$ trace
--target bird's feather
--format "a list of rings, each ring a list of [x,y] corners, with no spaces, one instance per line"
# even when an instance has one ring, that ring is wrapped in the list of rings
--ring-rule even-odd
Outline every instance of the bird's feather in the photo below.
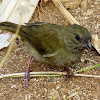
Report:
[[[55,24],[47,24],[49,23],[42,24],[41,22],[42,26],[40,24],[36,25],[37,23],[35,24],[34,22],[33,24],[29,24],[25,26],[21,27],[21,29],[20,29],[23,36],[27,38],[26,39],[37,51],[43,55],[44,53],[44,55],[53,53],[57,51],[61,45],[59,41],[59,38],[58,33],[59,33],[56,29],[58,28],[55,28]],[[59,24],[58,27],[61,27]],[[22,38],[25,40],[23,37]]]

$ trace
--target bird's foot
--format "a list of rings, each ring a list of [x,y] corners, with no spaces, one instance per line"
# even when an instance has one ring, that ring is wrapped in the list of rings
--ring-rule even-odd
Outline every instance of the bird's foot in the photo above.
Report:
[[[68,79],[75,77],[74,73],[68,68],[64,68],[67,73],[66,77],[67,79],[70,78]]]

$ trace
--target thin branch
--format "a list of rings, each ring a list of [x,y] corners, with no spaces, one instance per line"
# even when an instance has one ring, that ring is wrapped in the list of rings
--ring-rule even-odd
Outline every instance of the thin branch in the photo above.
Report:
[[[76,71],[73,73],[76,73],[88,70],[98,67],[100,67],[100,64],[99,64],[89,67]]]
[[[76,20],[64,7],[60,1],[61,0],[52,0],[53,2],[56,6],[61,12],[63,14],[70,24],[76,24],[80,25],[78,21],[76,21]]]
[[[40,77],[45,76],[43,77],[51,76],[49,77],[56,76],[60,76],[67,75],[67,73],[65,72],[30,72],[31,77]],[[25,73],[26,72],[21,72],[23,73],[18,73],[10,74],[0,75],[0,78],[13,77],[23,77]],[[89,77],[96,78],[100,78],[100,76],[95,75],[91,75],[79,74],[75,74],[75,76],[82,77]]]

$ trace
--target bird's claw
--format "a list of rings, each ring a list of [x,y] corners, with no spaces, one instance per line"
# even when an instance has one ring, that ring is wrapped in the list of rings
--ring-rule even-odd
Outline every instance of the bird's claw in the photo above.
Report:
[[[69,68],[65,68],[65,70],[67,73],[66,78],[68,79],[69,78],[70,79],[76,76],[74,74]]]

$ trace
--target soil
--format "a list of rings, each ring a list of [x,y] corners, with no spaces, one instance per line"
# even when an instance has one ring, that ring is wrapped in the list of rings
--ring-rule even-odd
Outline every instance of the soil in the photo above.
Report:
[[[24,78],[6,78],[0,79],[0,100],[46,100],[100,100],[100,79],[98,78],[77,77],[75,77],[71,79],[67,79],[67,81],[65,76],[60,76],[62,77],[35,77],[30,79],[29,82],[29,87],[27,88],[25,84],[25,80],[22,79]],[[97,34],[100,38],[100,0],[88,0],[88,6],[86,10],[83,10],[79,7],[75,9],[69,11],[76,19],[82,25],[88,29],[93,34]],[[14,73],[25,72],[26,68],[28,64],[30,54],[29,53],[26,46],[23,42],[19,40],[19,44],[15,43],[11,52],[4,65],[0,70],[0,74],[5,74]],[[45,22],[58,24],[63,25],[67,25],[68,23],[66,19],[62,14],[55,6],[51,1],[46,5],[37,7],[30,21],[31,22]],[[85,50],[83,55],[80,61],[76,64],[72,66],[71,70],[74,71],[87,67],[93,66],[97,64],[100,64],[100,55],[95,51],[97,50],[93,49],[89,51]],[[62,71],[62,69],[53,68],[53,66],[51,67],[38,61],[37,61],[33,58],[31,65],[31,71],[35,72],[38,71]],[[100,76],[100,67],[82,72],[82,74],[95,75],[96,75]],[[0,61],[2,60],[6,53],[8,49],[9,48],[4,48],[4,49],[0,51]],[[85,58],[87,58],[90,60],[85,60]],[[71,97],[68,99],[68,95],[69,96]]]

